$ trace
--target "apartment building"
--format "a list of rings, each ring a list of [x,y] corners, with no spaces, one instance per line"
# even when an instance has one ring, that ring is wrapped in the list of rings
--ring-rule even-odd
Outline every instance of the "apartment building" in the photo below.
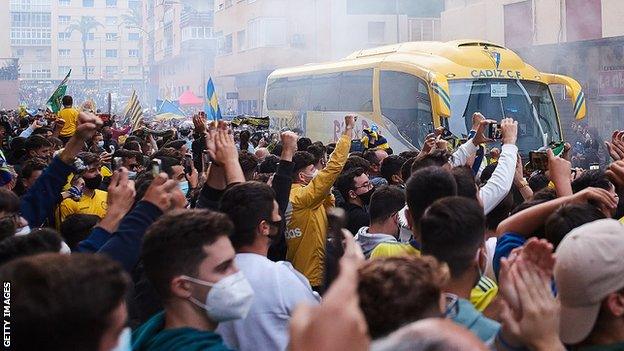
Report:
[[[467,37],[492,41],[514,49],[527,61],[542,71],[565,74],[574,77],[583,85],[588,108],[587,122],[603,137],[609,137],[612,129],[624,129],[624,22],[620,20],[624,15],[624,1],[617,0],[445,0],[445,9],[441,15],[443,41]],[[564,134],[572,122],[570,103],[566,102],[557,104],[564,120]],[[565,95],[561,92],[555,95],[556,100],[562,100]]]
[[[238,113],[256,114],[261,113],[266,78],[274,69],[309,63],[340,59],[357,50],[404,41],[419,40],[438,40],[441,36],[439,15],[444,5],[442,1],[406,0],[387,1],[367,0],[215,0],[214,34],[218,39],[218,49],[215,61],[215,72],[217,87],[223,110]]]
[[[131,83],[142,82],[142,74],[139,42],[141,34],[136,28],[128,28],[124,22],[124,15],[128,15],[132,7],[140,8],[141,4],[140,0],[7,0],[10,4],[9,33],[11,56],[19,59],[21,69],[19,78],[23,81],[56,81],[61,79],[72,69],[72,80],[77,81],[81,80],[98,81],[105,84]],[[80,22],[83,17],[91,17],[97,24],[86,35],[86,66],[83,55],[82,36],[80,31],[69,31],[72,25]]]
[[[146,64],[150,69],[149,82],[154,97],[161,98],[176,99],[186,91],[190,91],[197,96],[205,96],[206,83],[213,72],[216,49],[216,40],[213,35],[213,20],[214,4],[212,0],[191,0],[165,1],[145,0],[144,9],[144,27],[147,33],[148,39],[145,44]]]

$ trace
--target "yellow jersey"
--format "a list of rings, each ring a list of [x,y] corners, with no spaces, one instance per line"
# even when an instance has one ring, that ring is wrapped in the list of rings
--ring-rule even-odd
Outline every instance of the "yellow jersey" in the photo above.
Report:
[[[370,259],[387,257],[404,256],[411,256],[420,257],[420,251],[408,243],[387,242],[378,244],[373,250],[370,255]]]
[[[66,122],[60,132],[60,137],[69,137],[73,135],[76,131],[78,120],[78,116],[79,112],[75,109],[70,107],[71,108],[64,108],[58,112],[58,116]]]
[[[76,201],[70,198],[63,200],[59,207],[59,217],[57,223],[59,225],[69,216],[73,214],[85,214],[96,215],[103,219],[107,212],[107,192],[96,189],[92,197],[83,194],[79,201]]]

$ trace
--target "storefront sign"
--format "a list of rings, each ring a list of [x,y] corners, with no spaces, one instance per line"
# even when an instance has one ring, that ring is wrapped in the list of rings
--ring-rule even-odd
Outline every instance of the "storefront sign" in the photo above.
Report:
[[[608,71],[600,71],[599,74],[600,83],[599,86],[599,95],[603,96],[624,95],[624,70],[610,70]]]

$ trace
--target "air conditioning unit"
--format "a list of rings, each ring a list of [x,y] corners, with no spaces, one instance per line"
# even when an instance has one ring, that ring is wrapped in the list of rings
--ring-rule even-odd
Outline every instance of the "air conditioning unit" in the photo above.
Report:
[[[305,46],[305,38],[303,34],[295,34],[292,36],[291,45],[293,47],[301,47]]]

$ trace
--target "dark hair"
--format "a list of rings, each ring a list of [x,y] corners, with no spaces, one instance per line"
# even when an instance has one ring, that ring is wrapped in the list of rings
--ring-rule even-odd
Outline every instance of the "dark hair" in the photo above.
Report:
[[[21,257],[34,255],[39,253],[52,252],[58,253],[61,248],[61,244],[62,240],[60,235],[55,230],[48,228],[44,228],[40,229],[34,229],[27,235],[12,236],[0,241],[0,265],[10,261]]]
[[[4,187],[0,187],[0,212],[10,213],[18,213],[20,209],[20,200],[18,196],[13,192]]]
[[[251,137],[251,133],[247,130],[244,130],[240,132],[239,137],[240,140],[239,145],[239,150],[242,151],[248,151],[249,145],[250,145],[249,141]]]
[[[364,158],[363,157],[363,152],[359,151],[354,151],[349,153],[349,157],[355,156],[360,157]]]
[[[321,145],[322,146],[320,146],[316,144],[313,144],[307,147],[306,151],[307,151],[314,156],[314,164],[316,164],[325,158],[325,147]]]
[[[326,145],[326,152],[328,158],[331,154],[332,154],[335,149],[336,145],[336,143],[330,143]]]
[[[264,159],[259,165],[258,168],[258,172],[261,173],[273,173],[277,172],[278,165],[280,161],[280,158],[274,155],[267,155]]]
[[[47,147],[51,147],[53,146],[51,142],[44,137],[40,135],[31,135],[31,136],[27,138],[23,146],[26,151],[40,149],[38,148]]]
[[[399,187],[384,185],[376,189],[372,195],[369,208],[370,220],[371,223],[379,223],[384,221],[391,216],[402,209],[405,205],[405,195]]]
[[[440,315],[440,307],[439,303],[442,290],[448,282],[449,276],[448,268],[432,257],[399,256],[382,258],[368,261],[359,269],[359,275],[358,292],[360,305],[368,326],[369,332],[372,338],[379,338],[395,330],[408,323],[431,317],[436,317]]]
[[[403,164],[407,161],[402,157],[398,155],[390,155],[381,162],[380,172],[381,176],[387,180],[389,184],[395,184],[392,180],[393,175],[400,175],[401,168]]]
[[[253,174],[257,169],[258,165],[258,161],[257,157],[253,154],[245,150],[241,150],[238,155],[238,159],[246,180],[250,180],[253,178]]]
[[[32,133],[33,137],[35,135],[41,135],[49,133],[52,133],[52,129],[48,127],[37,127]]]
[[[423,255],[430,255],[448,264],[452,278],[458,278],[466,272],[475,259],[478,248],[484,243],[485,225],[485,218],[482,207],[474,200],[457,196],[438,200],[426,210],[420,222],[421,229],[422,251]]]
[[[344,166],[342,171],[344,172],[350,169],[357,168],[362,168],[367,174],[370,170],[370,162],[363,158],[359,156],[349,156]]]
[[[362,157],[368,161],[372,165],[378,165],[380,166],[381,161],[375,152],[381,149],[373,148],[365,151],[363,153]]]
[[[302,171],[305,168],[309,166],[314,164],[314,156],[306,151],[299,151],[294,153],[292,160],[294,166],[293,171],[293,177],[296,178],[298,173]]]
[[[161,161],[160,168],[161,172],[166,172],[169,177],[173,177],[173,167],[178,166],[182,166],[183,158],[174,157],[154,154],[152,157],[152,161],[154,159],[160,159]]]
[[[230,188],[224,193],[220,203],[220,211],[228,215],[234,224],[234,232],[230,235],[230,239],[235,249],[253,244],[256,237],[255,228],[264,220],[271,222],[274,205],[275,193],[273,189],[265,183],[251,181],[238,184]]]
[[[223,236],[230,236],[234,229],[232,223],[226,215],[221,213],[207,210],[196,210],[180,210],[167,213],[161,217],[149,227],[144,237],[142,248],[142,259],[146,275],[163,301],[170,297],[170,283],[173,278],[180,275],[197,276],[198,265],[207,257],[203,246],[212,244]]]
[[[73,214],[66,217],[64,221],[61,223],[60,230],[62,236],[69,247],[73,251],[77,248],[79,243],[87,238],[93,228],[100,220],[99,216],[87,214]]]
[[[173,140],[168,142],[163,145],[163,148],[172,148],[178,150],[180,150],[182,146],[186,145],[186,142],[183,140]]]
[[[558,209],[547,218],[545,225],[545,237],[556,249],[559,244],[568,233],[581,225],[605,218],[605,216],[596,206],[589,204],[567,204]]]
[[[129,285],[129,278],[118,263],[102,255],[84,254],[64,255],[47,253],[14,260],[0,268],[0,276],[4,282],[11,282],[11,346],[18,350],[98,350],[102,336],[112,323],[111,313],[121,306]]]
[[[491,177],[496,168],[498,164],[498,162],[494,162],[486,166],[482,171],[479,179],[482,184],[486,183]]]
[[[408,180],[411,175],[412,171],[411,171],[413,163],[415,162],[416,158],[414,157],[415,158],[411,158],[407,159],[401,167],[401,176],[404,182]]]
[[[100,159],[100,158],[97,154],[89,152],[82,152],[77,155],[77,157],[81,159],[85,166],[88,166],[97,163],[99,163]]]
[[[312,143],[311,139],[310,139],[306,137],[302,137],[298,139],[297,144],[297,150],[300,151],[307,151],[308,147],[313,144]]]
[[[126,140],[126,141],[123,145],[123,149],[130,150],[138,152],[142,152],[141,144],[139,142],[135,141],[130,141]]]
[[[406,201],[416,228],[421,218],[427,207],[428,207],[437,200],[444,197],[457,195],[457,186],[451,173],[440,167],[436,166],[431,166],[414,172],[406,184]]]
[[[505,219],[509,217],[511,211],[514,207],[514,198],[512,193],[510,191],[505,197],[495,208],[486,215],[486,227],[488,230],[495,231],[500,223]]]
[[[72,96],[66,95],[62,97],[62,103],[64,107],[71,107],[73,104],[73,100]]]
[[[349,198],[349,191],[355,189],[355,183],[354,178],[358,177],[365,173],[362,168],[354,168],[340,174],[337,179],[334,185],[335,187],[340,193],[346,202]]]
[[[420,169],[427,167],[434,166],[441,167],[448,163],[451,157],[450,153],[446,150],[436,149],[420,158],[417,158],[412,165],[412,173]]]
[[[52,136],[51,136],[47,138],[50,142],[54,148],[59,148],[63,147],[63,142],[59,138]]]
[[[529,186],[532,190],[535,193],[543,189],[547,188],[550,181],[548,177],[545,174],[541,173],[536,173],[532,175],[531,175],[528,180]]]
[[[23,164],[20,173],[21,178],[24,179],[30,178],[35,171],[43,171],[47,166],[46,162],[43,159],[35,157],[27,160]]]
[[[555,189],[554,188],[546,187],[534,193],[532,198],[531,201],[548,201],[553,200],[557,198],[557,194]]]
[[[417,157],[419,155],[420,151],[416,150],[406,150],[408,151],[403,151],[398,155],[400,156],[406,159],[406,160],[409,159]]]
[[[452,173],[454,178],[457,185],[457,195],[469,198],[477,201],[477,187],[474,174],[471,168],[467,166],[460,166],[452,169]]]
[[[571,185],[574,193],[576,193],[589,187],[594,187],[609,190],[611,189],[612,185],[606,176],[604,170],[587,170],[582,173],[581,176],[574,180]]]

